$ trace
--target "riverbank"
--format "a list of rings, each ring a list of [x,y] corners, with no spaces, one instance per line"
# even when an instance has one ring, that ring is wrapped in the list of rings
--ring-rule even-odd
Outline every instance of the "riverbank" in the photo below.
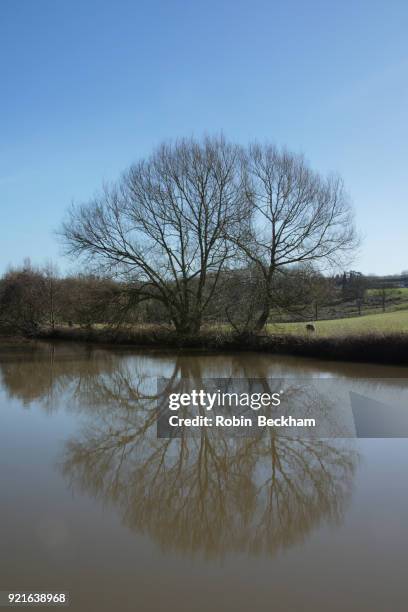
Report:
[[[20,346],[27,346],[33,344],[33,339],[26,337],[22,335],[4,335],[0,334],[0,347],[4,349],[5,348],[14,348]]]
[[[238,351],[257,351],[275,354],[282,354],[331,360],[408,365],[408,334],[403,332],[344,335],[326,337],[315,335],[275,334],[271,333],[262,335],[246,334],[238,335],[234,332],[207,329],[194,336],[179,338],[171,328],[153,326],[128,329],[96,328],[91,329],[62,327],[42,330],[36,334],[36,339],[72,341],[99,344],[157,348],[192,349],[221,352]]]

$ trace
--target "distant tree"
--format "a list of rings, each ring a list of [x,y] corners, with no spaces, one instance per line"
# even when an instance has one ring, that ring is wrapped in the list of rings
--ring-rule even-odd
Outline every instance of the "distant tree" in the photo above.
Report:
[[[308,303],[312,310],[312,318],[317,321],[319,318],[319,312],[321,308],[327,305],[336,298],[336,291],[335,284],[333,279],[325,276],[310,266],[307,268],[307,274],[304,274],[303,289],[303,300]]]
[[[44,321],[46,317],[45,296],[45,280],[43,274],[38,270],[32,267],[30,261],[26,260],[22,268],[12,269],[5,274],[1,280],[0,287],[0,327],[12,332],[20,332],[26,334],[33,334]]]
[[[42,270],[45,295],[45,306],[48,314],[49,324],[53,330],[55,327],[56,321],[61,312],[62,307],[61,298],[59,275],[57,267],[50,261],[46,264]]]
[[[77,274],[60,280],[60,292],[63,299],[63,305],[61,309],[62,314],[62,318],[65,322],[69,322],[77,324],[81,326],[89,327],[96,323],[111,323],[123,321],[123,313],[124,299],[121,298],[124,291],[122,286],[110,279],[89,274]]]
[[[379,296],[382,310],[384,313],[386,310],[387,304],[394,303],[397,301],[400,296],[400,291],[398,288],[391,286],[386,282],[382,282],[379,287],[377,291]]]
[[[384,313],[386,309],[386,304],[388,288],[385,284],[384,285],[383,284],[379,290],[379,293],[381,301],[382,309]]]
[[[344,301],[355,301],[358,310],[358,314],[361,315],[361,311],[364,301],[367,289],[370,283],[369,279],[359,272],[351,271],[348,274],[344,273],[344,280],[342,287],[342,296]]]

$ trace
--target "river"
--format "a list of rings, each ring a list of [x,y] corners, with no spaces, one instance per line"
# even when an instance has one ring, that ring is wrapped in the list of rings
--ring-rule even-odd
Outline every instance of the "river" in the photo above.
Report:
[[[364,392],[371,389],[376,397],[405,397],[408,368],[322,361],[251,353],[209,355],[115,349],[69,344],[42,343],[0,348],[0,435],[1,529],[0,590],[69,592],[71,611],[162,611],[316,611],[400,612],[408,610],[407,570],[408,564],[408,438],[294,440],[276,435],[259,438],[229,438],[220,433],[187,439],[157,439],[154,409],[157,377],[224,378],[335,379],[340,387],[358,389],[364,379]]]

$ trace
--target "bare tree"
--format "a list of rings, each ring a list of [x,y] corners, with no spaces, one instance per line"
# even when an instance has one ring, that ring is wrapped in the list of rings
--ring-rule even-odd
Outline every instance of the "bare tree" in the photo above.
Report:
[[[310,265],[305,267],[303,278],[304,282],[301,288],[303,291],[303,300],[307,306],[311,309],[311,316],[316,322],[319,318],[319,310],[321,307],[328,306],[336,298],[337,294],[333,278],[326,277]]]
[[[2,277],[0,284],[0,329],[3,328],[7,331],[12,333],[35,334],[39,327],[46,320],[45,295],[45,282],[44,277],[40,270],[32,266],[29,260],[25,260],[24,264],[21,268],[11,269]]]
[[[200,142],[193,140],[182,140],[173,145],[164,144],[157,149],[149,159],[141,161],[130,168],[115,186],[104,189],[103,193],[87,204],[72,209],[62,231],[70,253],[85,255],[91,262],[102,264],[117,275],[123,275],[137,297],[136,301],[156,299],[165,306],[171,320],[180,334],[194,333],[199,329],[203,315],[218,286],[221,271],[237,247],[227,239],[227,235],[234,233],[233,227],[242,217],[240,210],[241,151],[239,147],[226,143],[223,138],[207,138]]]
[[[351,206],[345,193],[342,180],[336,176],[322,177],[310,169],[302,157],[277,149],[270,145],[263,146],[256,144],[249,147],[246,154],[245,197],[247,215],[243,215],[243,222],[237,234],[230,234],[229,238],[258,268],[264,279],[263,307],[255,326],[256,331],[262,329],[267,322],[274,299],[273,292],[273,281],[277,271],[295,264],[312,262],[317,266],[338,263],[344,255],[349,254],[357,245]]]
[[[45,307],[48,312],[49,325],[54,330],[57,317],[60,312],[61,305],[60,298],[59,274],[57,266],[52,261],[48,261],[42,271],[44,279],[45,299]]]
[[[147,159],[132,166],[114,186],[104,189],[103,193],[87,204],[72,209],[62,231],[71,254],[81,254],[124,280],[123,286],[131,297],[127,303],[134,307],[142,302],[155,300],[163,306],[179,334],[196,333],[211,303],[215,303],[223,272],[240,267],[255,271],[251,279],[256,278],[256,296],[246,297],[254,282],[246,283],[241,300],[239,288],[233,305],[226,305],[225,312],[230,314],[243,301],[251,306],[249,316],[241,317],[240,326],[260,330],[265,326],[273,306],[282,300],[276,289],[289,285],[282,281],[285,272],[300,264],[312,264],[319,269],[330,263],[337,263],[357,245],[351,209],[340,177],[323,178],[308,167],[303,158],[269,146],[252,145],[245,150],[220,138],[201,141],[182,140],[173,145],[162,145]]]

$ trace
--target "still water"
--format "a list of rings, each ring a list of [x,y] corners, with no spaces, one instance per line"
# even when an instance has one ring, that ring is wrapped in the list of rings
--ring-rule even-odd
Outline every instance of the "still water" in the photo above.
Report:
[[[69,591],[73,611],[267,611],[345,611],[396,612],[408,610],[408,439],[354,439],[294,440],[273,435],[260,438],[229,438],[219,432],[188,439],[157,439],[154,410],[158,375],[173,379],[223,377],[246,378],[334,378],[347,390],[361,378],[371,378],[373,387],[398,398],[408,369],[364,364],[340,364],[256,354],[209,355],[144,352],[41,343],[31,347],[0,348],[0,471],[1,493],[0,520],[0,590]]]

